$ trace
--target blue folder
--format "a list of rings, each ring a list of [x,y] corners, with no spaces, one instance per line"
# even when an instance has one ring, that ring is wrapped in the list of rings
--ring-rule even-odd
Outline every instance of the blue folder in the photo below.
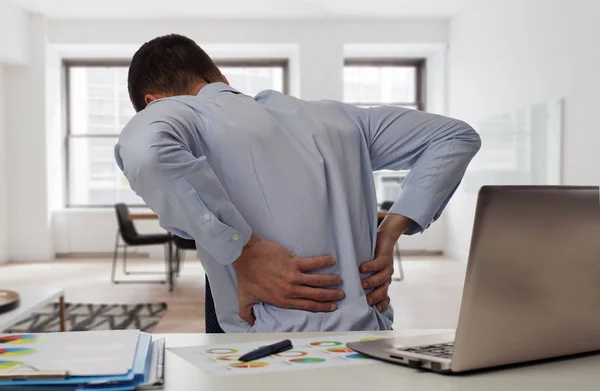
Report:
[[[121,391],[135,390],[137,387],[150,381],[149,376],[151,365],[158,365],[152,360],[152,356],[164,352],[153,352],[153,349],[164,349],[164,343],[152,342],[152,338],[150,334],[140,333],[137,344],[135,356],[131,369],[126,374],[120,375],[90,376],[73,376],[62,379],[41,379],[7,380],[0,380],[0,388],[4,389],[8,388],[17,391],[44,390],[49,391],[71,391],[98,390]]]

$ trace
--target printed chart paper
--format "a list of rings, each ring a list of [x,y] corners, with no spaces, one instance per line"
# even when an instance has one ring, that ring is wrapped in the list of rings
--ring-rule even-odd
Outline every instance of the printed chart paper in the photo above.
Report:
[[[117,331],[77,332],[63,333],[48,333],[0,334],[0,372],[51,371],[69,371],[72,376],[92,376],[110,374],[114,375],[125,374],[132,369],[138,341],[139,331],[131,330]]]
[[[370,363],[375,361],[349,349],[345,344],[350,342],[380,339],[371,335],[355,335],[333,336],[322,338],[292,339],[293,349],[250,362],[238,362],[239,357],[262,346],[278,342],[278,340],[248,342],[250,343],[233,343],[222,345],[215,345],[195,347],[169,348],[170,351],[207,373],[222,375],[231,375],[300,370],[341,366],[358,365]]]

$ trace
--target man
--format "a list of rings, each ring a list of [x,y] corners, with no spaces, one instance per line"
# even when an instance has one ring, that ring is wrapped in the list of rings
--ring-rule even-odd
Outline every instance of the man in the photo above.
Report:
[[[253,98],[233,89],[207,54],[190,39],[172,34],[145,43],[134,56],[129,69],[128,84],[130,98],[138,114],[126,125],[114,150],[117,162],[135,191],[158,214],[161,227],[197,242],[198,254],[210,280],[219,323],[226,332],[259,332],[357,330],[390,330],[394,318],[387,293],[393,271],[393,248],[400,235],[420,233],[439,217],[481,144],[477,133],[462,121],[397,107],[360,108],[334,101],[310,102],[267,90]],[[376,200],[372,172],[381,169],[410,169],[402,194],[378,229]]]

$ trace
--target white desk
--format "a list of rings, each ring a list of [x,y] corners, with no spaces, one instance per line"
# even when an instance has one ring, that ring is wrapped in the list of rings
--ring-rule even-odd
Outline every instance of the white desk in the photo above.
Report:
[[[58,301],[60,305],[60,319],[61,331],[65,331],[66,327],[66,320],[64,295],[65,293],[63,289],[28,289],[30,288],[19,289],[16,287],[8,287],[2,286],[2,289],[10,289],[19,292],[20,296],[20,305],[15,309],[6,313],[0,314],[0,334],[3,330],[7,329],[19,321],[25,318],[29,315],[51,303]]]
[[[352,390],[369,391],[388,390],[427,391],[431,390],[442,391],[546,391],[559,390],[596,391],[600,390],[600,354],[592,356],[468,375],[450,376],[418,371],[413,369],[381,362],[366,365],[297,371],[258,375],[220,376],[207,374],[167,350],[165,361],[166,369],[166,391],[201,390],[271,390],[304,391],[329,390],[339,391]],[[333,335],[348,334],[352,333],[306,333],[302,334],[239,334],[235,335],[175,334],[160,335],[166,338],[167,348],[259,340],[289,339]],[[421,334],[446,332],[449,330],[413,330],[409,331],[379,332],[383,336],[408,337]]]

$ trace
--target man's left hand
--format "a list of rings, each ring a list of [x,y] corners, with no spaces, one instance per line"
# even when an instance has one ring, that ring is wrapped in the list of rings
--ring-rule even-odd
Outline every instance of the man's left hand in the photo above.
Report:
[[[360,273],[373,273],[370,277],[363,279],[362,283],[363,289],[373,289],[367,296],[367,304],[376,306],[377,310],[381,312],[389,306],[390,300],[388,293],[388,289],[391,283],[394,270],[393,256],[394,252],[394,247],[400,236],[408,230],[415,222],[407,217],[395,214],[388,214],[378,228],[375,255],[374,259],[364,263],[360,268]]]
[[[378,242],[376,250],[375,259],[364,263],[360,268],[360,273],[373,273],[370,277],[362,280],[362,285],[363,289],[373,289],[367,296],[367,301],[370,306],[375,306],[380,312],[384,310],[389,306],[390,300],[388,293],[388,289],[390,285],[394,271],[393,258],[393,245],[391,251],[385,246],[380,246]]]

